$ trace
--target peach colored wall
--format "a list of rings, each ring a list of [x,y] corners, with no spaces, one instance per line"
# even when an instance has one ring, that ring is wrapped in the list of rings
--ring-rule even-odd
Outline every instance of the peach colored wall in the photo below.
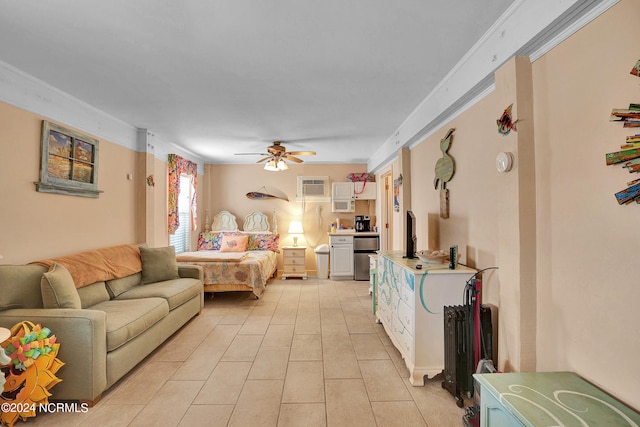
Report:
[[[498,266],[498,193],[494,190],[501,185],[499,174],[494,167],[495,155],[505,142],[503,137],[497,133],[495,122],[504,107],[494,91],[469,110],[448,123],[411,150],[412,210],[416,216],[418,249],[446,249],[455,244],[459,246],[460,262],[478,269]],[[434,188],[434,169],[437,160],[442,157],[440,142],[450,128],[456,128],[448,154],[455,160],[455,174],[446,186],[449,190],[450,216],[447,220],[440,218],[440,206],[439,191]],[[493,306],[499,306],[500,283],[496,271],[488,271],[483,278],[483,302]]]
[[[624,188],[627,181],[639,178],[615,166],[605,166],[605,153],[618,150],[625,137],[638,132],[608,121],[611,108],[626,108],[630,102],[640,102],[640,79],[628,73],[640,57],[634,43],[623,42],[640,38],[636,17],[640,16],[640,2],[624,0],[531,65],[530,76],[508,70],[515,65],[513,59],[496,73],[496,90],[434,133],[411,151],[412,207],[418,219],[418,237],[420,249],[435,239],[443,249],[454,243],[460,245],[463,263],[480,268],[498,265],[502,270],[485,273],[483,301],[498,308],[499,368],[509,370],[574,371],[635,408],[640,408],[638,391],[640,339],[635,331],[640,319],[636,296],[640,265],[637,260],[640,250],[639,205],[618,206],[613,194]],[[439,141],[450,126],[456,128],[450,153],[456,160],[456,173],[449,185],[451,218],[438,219],[439,195],[432,187],[434,162],[441,156]],[[505,138],[497,133],[495,121],[522,90],[519,83],[533,87],[533,113],[514,109],[514,116],[533,129],[531,140],[521,140],[513,133]],[[501,150],[517,154],[514,171],[502,175],[495,170],[495,156]],[[535,239],[533,254],[529,245]]]
[[[155,184],[153,202],[153,219],[154,223],[153,230],[153,246],[160,247],[169,245],[168,224],[168,175],[167,171],[168,163],[154,158]],[[149,218],[149,213],[146,218]]]
[[[305,233],[304,240],[308,248],[306,253],[307,269],[310,274],[315,274],[316,262],[314,250],[319,244],[329,244],[328,232],[331,222],[337,218],[341,218],[341,224],[352,227],[354,215],[362,214],[375,216],[375,201],[356,201],[356,213],[331,213],[331,203],[308,201],[304,203],[296,201],[297,176],[329,176],[331,182],[347,181],[347,175],[352,172],[366,172],[366,165],[362,164],[326,165],[292,164],[287,171],[277,172],[265,171],[261,165],[206,165],[206,185],[207,189],[205,207],[209,209],[211,219],[219,210],[227,210],[236,215],[240,229],[245,216],[254,210],[258,210],[268,215],[271,222],[273,209],[277,209],[277,218],[278,230],[281,236],[280,246],[292,245],[292,237],[287,234],[289,223],[293,220],[302,220]],[[272,191],[278,191],[287,196],[289,202],[277,199],[253,200],[246,198],[246,193],[259,190],[263,186]],[[281,268],[282,260],[280,255],[278,261]],[[321,213],[318,217],[318,207]]]
[[[145,242],[155,247],[168,245],[167,220],[167,163],[157,159],[151,154],[139,153],[108,141],[100,140],[98,188],[104,191],[98,199],[36,192],[34,182],[39,181],[42,117],[0,102],[0,148],[5,155],[0,157],[0,197],[4,208],[0,214],[0,253],[3,257],[0,262],[4,264],[18,264],[48,257],[54,257],[90,249],[126,243]],[[146,177],[153,173],[155,180],[155,187],[146,186]],[[196,250],[197,232],[192,234],[192,249]],[[204,208],[201,202],[198,209],[200,217],[204,218]],[[203,200],[203,189],[200,185],[198,189],[199,200]],[[133,179],[126,178],[129,173]]]
[[[625,188],[628,181],[640,178],[639,174],[630,174],[618,166],[605,166],[605,153],[617,151],[627,136],[639,133],[637,129],[624,129],[621,124],[608,122],[611,108],[627,108],[630,103],[640,102],[640,78],[628,73],[640,57],[636,41],[640,38],[640,1],[623,0],[618,4],[533,64],[534,98],[535,112],[538,237],[538,369],[574,371],[640,409],[640,335],[637,331],[640,320],[637,299],[640,273],[640,204],[618,206],[613,194]]]
[[[7,264],[28,262],[46,257],[57,256],[88,249],[136,241],[136,228],[135,181],[126,179],[128,173],[135,173],[137,161],[136,153],[104,140],[100,141],[98,188],[104,191],[98,199],[36,192],[34,182],[39,181],[42,117],[0,102],[0,151],[0,199],[3,207],[0,216],[0,253],[4,257],[0,262]]]

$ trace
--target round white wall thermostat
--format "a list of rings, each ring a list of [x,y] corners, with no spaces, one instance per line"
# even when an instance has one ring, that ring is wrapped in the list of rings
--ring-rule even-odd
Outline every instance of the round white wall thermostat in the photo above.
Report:
[[[499,152],[496,157],[496,167],[499,172],[507,172],[511,170],[513,165],[513,157],[512,153],[508,152]]]

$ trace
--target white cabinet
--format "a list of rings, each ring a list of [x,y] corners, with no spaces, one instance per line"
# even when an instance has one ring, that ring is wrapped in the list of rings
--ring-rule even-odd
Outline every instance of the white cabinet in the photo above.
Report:
[[[419,386],[424,385],[424,376],[432,377],[442,372],[444,365],[444,329],[443,306],[448,305],[461,305],[466,281],[477,271],[460,265],[454,270],[448,270],[448,264],[423,264],[421,269],[414,268],[422,262],[403,258],[403,251],[394,252],[381,252],[378,256],[376,286],[376,317],[383,325],[392,342],[400,352],[410,373],[409,379],[412,385]]]
[[[354,276],[354,261],[353,236],[330,236],[330,279],[335,280],[353,280]]]
[[[336,182],[332,183],[332,200],[351,200],[355,199],[362,200],[375,200],[377,195],[377,182],[367,182],[361,181],[359,182]]]
[[[359,200],[375,200],[377,195],[377,182],[367,182],[363,181],[361,182],[354,182],[354,197]]]
[[[333,182],[332,185],[332,200],[350,200],[354,199],[354,182]]]
[[[375,182],[334,182],[332,185],[332,212],[355,212],[355,200],[375,200],[377,195],[377,186]]]

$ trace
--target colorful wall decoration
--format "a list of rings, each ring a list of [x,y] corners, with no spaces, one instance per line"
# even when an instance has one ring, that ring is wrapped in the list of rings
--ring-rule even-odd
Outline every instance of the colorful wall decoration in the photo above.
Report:
[[[607,153],[605,157],[607,166],[617,164],[627,169],[629,173],[636,173],[640,172],[640,132],[638,134],[627,136],[624,144],[620,146],[621,151]],[[628,109],[613,109],[610,118],[610,122],[622,122],[624,128],[640,128],[640,103],[631,103]],[[626,182],[628,187],[614,194],[619,204],[628,204],[634,202],[640,204],[640,178]],[[640,76],[640,60],[638,60],[629,74]]]

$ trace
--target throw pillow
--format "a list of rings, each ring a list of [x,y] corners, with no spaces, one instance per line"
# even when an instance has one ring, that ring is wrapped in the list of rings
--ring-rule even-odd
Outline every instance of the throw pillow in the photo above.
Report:
[[[140,252],[142,264],[142,274],[141,285],[178,278],[178,266],[175,253],[175,248],[172,246],[157,248],[151,248],[140,246]]]
[[[249,236],[248,245],[247,250],[270,250],[279,253],[279,234],[253,234]]]
[[[199,238],[197,248],[198,251],[203,250],[220,250],[221,241],[224,235],[239,235],[240,233],[236,231],[226,231],[224,232],[207,232],[209,233],[202,232],[199,234]]]
[[[243,252],[247,250],[248,239],[248,235],[223,235],[220,247],[220,252]]]
[[[60,308],[81,309],[81,304],[80,297],[76,288],[72,277],[68,270],[60,264],[54,263],[48,272],[43,273],[41,281],[41,291],[44,308]]]

